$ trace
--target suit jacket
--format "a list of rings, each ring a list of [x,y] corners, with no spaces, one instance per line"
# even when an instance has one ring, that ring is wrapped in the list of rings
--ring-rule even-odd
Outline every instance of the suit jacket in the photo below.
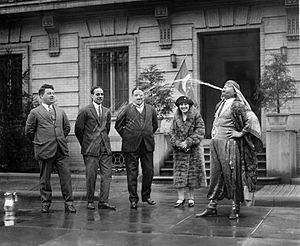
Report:
[[[116,121],[115,128],[122,138],[122,151],[127,152],[133,152],[137,150],[142,141],[144,141],[147,151],[152,152],[154,151],[154,134],[158,127],[158,123],[157,116],[155,109],[151,105],[145,104],[144,108],[145,112],[143,112],[145,117],[142,123],[138,119],[140,113],[138,111],[134,105],[131,103],[121,111],[117,117]]]
[[[96,156],[100,156],[100,146],[101,142],[103,142],[106,150],[109,155],[113,153],[111,151],[110,140],[108,134],[109,134],[111,122],[111,114],[108,108],[102,106],[101,110],[102,114],[101,115],[101,119],[99,119],[98,115],[95,108],[93,104],[91,103],[79,111],[75,125],[75,134],[81,146],[81,154],[84,155]]]
[[[58,147],[60,147],[60,153],[66,156],[68,155],[68,147],[66,138],[70,131],[70,126],[69,121],[66,114],[62,109],[58,107],[53,105],[54,110],[56,115],[56,120],[54,123],[50,114],[46,108],[42,104],[36,108],[32,109],[27,119],[25,129],[25,134],[34,143],[35,159],[48,159],[55,156]]]

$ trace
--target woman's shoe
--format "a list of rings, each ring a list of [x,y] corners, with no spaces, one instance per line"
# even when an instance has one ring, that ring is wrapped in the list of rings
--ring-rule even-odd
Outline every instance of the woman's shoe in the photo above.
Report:
[[[190,207],[194,207],[195,202],[194,201],[193,199],[189,199],[188,202],[188,206]]]
[[[176,208],[177,208],[184,205],[185,201],[185,199],[183,200],[177,200],[177,201],[174,206]]]

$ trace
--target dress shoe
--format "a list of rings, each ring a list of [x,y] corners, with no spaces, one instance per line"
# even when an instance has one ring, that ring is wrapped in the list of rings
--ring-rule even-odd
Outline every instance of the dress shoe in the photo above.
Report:
[[[90,210],[95,210],[95,207],[93,203],[88,203],[87,205],[87,209]]]
[[[176,208],[177,208],[184,205],[185,203],[185,199],[183,200],[179,200],[181,199],[177,200],[174,206]]]
[[[202,213],[196,214],[196,217],[207,217],[211,216],[209,217],[217,216],[217,209],[215,208],[206,208]]]
[[[149,204],[150,205],[154,205],[157,203],[155,201],[150,198],[148,198],[145,200],[142,201],[145,202]]]
[[[239,218],[239,214],[240,206],[239,204],[233,203],[231,212],[229,216],[230,221],[231,220],[234,220]]]
[[[99,209],[105,209],[116,210],[116,207],[112,205],[109,205],[111,204],[104,202],[105,203],[100,203],[99,201],[98,208]]]
[[[133,201],[132,201],[130,205],[130,208],[133,209],[137,209],[137,202]]]
[[[72,205],[65,205],[65,212],[72,213],[76,213],[76,210],[74,206]]]
[[[195,203],[193,199],[189,199],[188,202],[188,207],[194,207]]]
[[[42,205],[41,212],[44,213],[49,213],[49,205]]]
[[[239,211],[235,210],[232,210],[229,216],[230,221],[231,220],[234,220],[239,218]]]

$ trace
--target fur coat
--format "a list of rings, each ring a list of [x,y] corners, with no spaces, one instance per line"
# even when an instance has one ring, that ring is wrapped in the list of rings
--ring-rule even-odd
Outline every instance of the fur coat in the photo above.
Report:
[[[174,116],[169,135],[170,135],[170,143],[174,150],[173,154],[174,158],[174,183],[175,187],[179,188],[188,187],[194,188],[198,188],[202,185],[206,185],[205,171],[204,154],[203,147],[201,143],[205,133],[205,128],[203,120],[200,114],[196,108],[192,106],[188,111],[186,120],[184,122],[181,111],[177,109]],[[179,146],[182,141],[186,141],[187,145],[187,149],[181,149]]]

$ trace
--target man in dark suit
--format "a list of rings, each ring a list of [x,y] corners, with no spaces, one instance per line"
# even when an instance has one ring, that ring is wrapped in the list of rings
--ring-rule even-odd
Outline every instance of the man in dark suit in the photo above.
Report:
[[[108,136],[110,130],[111,120],[111,114],[108,108],[102,106],[104,96],[103,89],[98,86],[94,86],[91,90],[92,103],[81,109],[78,115],[75,126],[75,134],[81,146],[81,153],[83,156],[86,169],[87,202],[88,200],[87,209],[94,210],[95,206],[93,206],[98,166],[100,167],[100,176],[101,182],[98,207],[104,209],[115,209],[115,207],[108,203],[110,185],[112,174],[112,155],[109,137]]]
[[[122,150],[124,154],[126,166],[129,197],[132,209],[136,209],[139,198],[137,192],[137,183],[139,159],[141,163],[143,177],[142,180],[142,188],[141,193],[143,202],[146,202],[150,205],[155,205],[155,201],[152,200],[150,196],[153,176],[153,163],[154,141],[154,134],[158,127],[157,115],[155,109],[150,105],[144,103],[144,93],[140,88],[136,87],[132,92],[133,102],[129,104],[121,111],[117,117],[115,128],[122,138]]]
[[[68,156],[68,147],[66,138],[70,131],[70,125],[67,117],[64,111],[60,108],[54,105],[55,99],[53,86],[48,84],[43,84],[39,90],[39,96],[41,100],[40,106],[31,110],[26,122],[25,133],[34,144],[35,157],[38,161],[40,168],[40,191],[42,202],[42,207],[41,211],[44,213],[49,213],[51,202],[52,193],[50,180],[53,167],[56,166],[60,180],[62,194],[65,201],[65,211],[67,212],[76,213],[76,210],[73,205],[71,177],[68,165],[66,161],[66,156]]]

